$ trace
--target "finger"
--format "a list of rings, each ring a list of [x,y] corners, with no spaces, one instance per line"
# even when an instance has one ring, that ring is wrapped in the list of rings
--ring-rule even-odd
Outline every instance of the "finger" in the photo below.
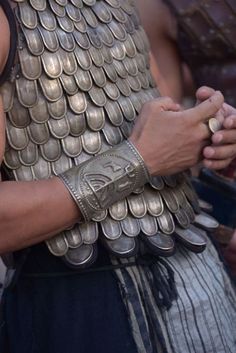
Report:
[[[201,102],[207,99],[212,96],[215,92],[215,90],[214,89],[207,86],[203,86],[199,88],[196,92],[196,97],[199,103],[200,102]]]
[[[208,146],[204,148],[203,153],[204,157],[210,159],[212,159],[217,160],[215,159],[222,160],[231,158],[232,159],[236,157],[236,144],[228,144],[230,145],[214,146]]]
[[[218,91],[216,91],[212,96],[203,102],[193,108],[190,109],[185,111],[184,113],[191,116],[191,114],[196,117],[196,121],[203,122],[209,121],[209,117],[214,116],[217,112],[222,106],[224,99],[223,95]]]
[[[236,109],[227,103],[224,103],[223,106],[224,113],[225,117],[229,117],[228,116],[236,113]]]
[[[216,160],[204,159],[203,162],[204,166],[209,169],[216,170],[220,170],[225,168],[229,166],[229,165],[232,161],[231,157],[230,159],[224,160]]]
[[[230,115],[224,119],[223,126],[226,129],[232,129],[236,128],[236,115],[232,114],[233,115]],[[235,133],[236,135],[236,132]]]
[[[222,126],[225,119],[224,111],[221,107],[216,113],[214,116],[221,124]]]
[[[208,144],[209,146],[209,141],[211,141],[212,133],[210,129],[209,128],[208,123],[201,123],[199,129],[201,129],[201,135],[203,139],[208,140],[207,146]]]
[[[179,111],[180,109],[180,105],[176,103],[169,97],[162,97],[155,99],[151,102],[148,103],[154,104],[156,109],[158,109],[158,111],[170,111],[168,110],[175,111]]]
[[[234,129],[232,130],[221,130],[217,132],[212,135],[212,143],[217,145],[218,144],[224,145],[225,144],[235,144],[236,142],[236,128],[234,131]]]

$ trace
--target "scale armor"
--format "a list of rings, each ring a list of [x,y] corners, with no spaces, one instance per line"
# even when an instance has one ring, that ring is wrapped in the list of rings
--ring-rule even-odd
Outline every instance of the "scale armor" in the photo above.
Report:
[[[159,96],[150,72],[149,59],[149,44],[132,0],[16,0],[15,16],[18,27],[18,60],[12,71],[11,78],[1,88],[7,120],[7,143],[4,161],[4,168],[10,180],[38,180],[57,175],[119,144],[129,137],[136,118],[144,103]],[[201,214],[196,195],[185,172],[177,175],[151,178],[150,182],[123,200],[115,203],[112,207],[99,213],[91,222],[75,224],[73,228],[64,231],[46,242],[51,253],[62,258],[73,267],[85,266],[93,262],[96,257],[98,237],[112,254],[123,257],[133,256],[140,249],[147,248],[157,255],[173,255],[176,237],[192,250],[197,252],[203,250],[206,244],[205,232],[196,226],[204,221],[205,216]],[[214,228],[215,224],[212,219],[210,223]]]

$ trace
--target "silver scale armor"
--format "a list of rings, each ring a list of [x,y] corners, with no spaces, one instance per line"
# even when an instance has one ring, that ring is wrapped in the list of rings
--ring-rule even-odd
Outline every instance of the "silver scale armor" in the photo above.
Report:
[[[7,143],[4,164],[10,179],[26,181],[44,179],[64,172],[70,168],[90,159],[127,139],[143,103],[159,96],[149,69],[149,44],[139,19],[133,0],[16,0],[15,16],[18,24],[18,62],[14,68],[12,78],[4,84],[1,90],[7,115]],[[74,266],[83,266],[91,262],[96,252],[96,243],[99,237],[112,254],[128,257],[135,254],[140,243],[145,243],[154,253],[166,255],[173,253],[175,236],[194,251],[202,251],[206,243],[204,232],[190,223],[202,223],[200,211],[197,198],[185,173],[166,177],[153,177],[149,183],[135,191],[126,198],[103,210],[90,222],[78,224],[47,241],[47,245],[52,254],[61,257]]]

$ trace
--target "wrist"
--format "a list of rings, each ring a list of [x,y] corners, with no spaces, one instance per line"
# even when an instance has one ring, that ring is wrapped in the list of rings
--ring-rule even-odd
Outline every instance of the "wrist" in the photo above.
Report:
[[[145,143],[139,143],[138,140],[135,139],[135,137],[130,136],[129,141],[133,146],[139,155],[143,162],[148,172],[149,176],[150,177],[154,176],[161,175],[161,171],[158,171],[156,167],[156,160],[158,160],[158,157],[152,153],[145,147]],[[155,159],[152,161],[153,157]]]
[[[85,162],[78,166],[74,167],[58,176],[62,180],[74,199],[80,210],[83,215],[85,221],[89,221],[98,214],[111,206],[115,202],[123,199],[131,193],[145,184],[149,179],[149,173],[141,156],[131,141],[125,141],[119,145]]]

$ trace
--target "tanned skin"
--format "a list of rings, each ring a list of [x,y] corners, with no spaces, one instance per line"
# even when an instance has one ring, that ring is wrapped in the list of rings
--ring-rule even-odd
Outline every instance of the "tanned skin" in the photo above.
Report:
[[[153,60],[155,60],[159,70],[159,76],[156,76],[160,91],[168,95],[178,102],[182,101],[184,90],[183,92],[184,83],[186,83],[186,76],[183,71],[183,65],[179,55],[177,43],[177,35],[178,37],[176,22],[168,7],[160,0],[136,0],[138,4],[142,21],[145,29],[149,37],[153,54]],[[211,169],[218,170],[223,169],[229,165],[236,155],[236,109],[226,104],[223,106],[225,118],[223,125],[224,129],[212,135],[211,144],[203,150],[203,154],[204,158],[203,162],[205,166]],[[234,274],[236,275],[236,230],[232,239],[225,251],[225,257],[229,264]],[[197,100],[202,101],[212,95],[214,90],[206,87],[197,91]]]
[[[1,226],[0,235],[0,253],[16,250],[39,242],[47,239],[67,227],[72,225],[81,218],[79,211],[67,190],[58,178],[55,177],[44,181],[22,182],[0,182],[0,222]],[[1,35],[0,48],[0,73],[4,69],[8,56],[10,44],[10,29],[2,8],[0,8],[0,31]],[[3,109],[2,98],[0,95],[0,163],[2,162],[5,146],[5,115]]]
[[[209,140],[210,134],[205,122],[220,109],[223,103],[223,96],[218,92],[214,92],[211,97],[196,108],[180,112],[177,104],[171,98],[162,98],[154,100],[145,104],[138,118],[130,138],[143,157],[151,175],[163,175],[177,172],[193,166],[202,157],[202,149]],[[19,249],[44,241],[61,231],[71,226],[78,221],[82,221],[80,211],[66,188],[59,178],[53,177],[48,180],[18,182],[14,181],[6,182],[0,182],[0,254]],[[0,72],[3,70],[9,50],[9,28],[2,10],[0,16],[0,32],[7,41],[0,41]],[[0,138],[1,162],[5,143],[4,136],[5,132],[4,127],[5,119],[1,103],[0,108]],[[187,132],[191,130],[191,138]]]
[[[160,73],[161,81],[157,80],[161,93],[165,92],[168,96],[172,97],[175,101],[181,103],[183,98],[184,92],[183,88],[186,76],[184,76],[183,67],[178,49],[177,40],[178,33],[175,18],[166,5],[162,0],[150,0],[144,1],[140,0],[136,0],[138,5],[141,18],[144,28],[148,35],[150,41],[153,57],[156,63]],[[224,121],[224,129],[218,132],[212,136],[212,145],[207,147],[204,151],[204,165],[209,168],[217,170],[225,168],[236,156],[236,112],[235,108],[225,104],[223,113],[226,117]],[[202,101],[210,96],[215,91],[206,87],[197,92],[197,97],[198,101]]]
[[[180,103],[183,95],[183,74],[181,62],[179,55],[176,41],[177,33],[177,24],[166,5],[163,4],[161,0],[136,0],[144,27],[150,41],[152,53],[157,63],[160,73],[161,80],[159,81],[157,76],[157,83],[162,95],[167,95],[173,98],[175,101]]]

